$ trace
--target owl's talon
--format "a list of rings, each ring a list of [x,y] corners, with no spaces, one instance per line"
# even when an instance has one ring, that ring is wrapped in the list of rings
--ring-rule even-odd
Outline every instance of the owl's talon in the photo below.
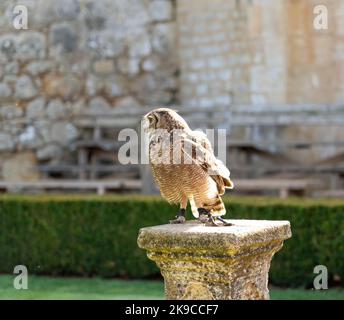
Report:
[[[209,216],[208,220],[206,224],[206,226],[218,226],[216,227],[225,226],[231,226],[234,224],[226,222],[225,220],[218,216]],[[220,221],[220,223],[216,222],[219,221]]]
[[[198,208],[199,216],[198,220],[207,226],[229,226],[233,225],[233,224],[226,222],[222,217],[218,216],[212,216],[211,212],[207,210],[204,208]],[[220,223],[216,222],[219,221]]]
[[[186,220],[184,216],[177,216],[177,218],[173,220],[170,220],[170,224],[180,224],[185,223]]]
[[[185,223],[186,219],[185,218],[186,209],[182,208],[181,208],[177,214],[176,217],[176,219],[172,220],[170,220],[170,224],[180,224]]]
[[[215,217],[214,217],[210,215],[208,218],[208,219],[205,225],[208,226],[221,226],[221,225],[216,223],[216,221]]]
[[[223,224],[223,226],[233,226],[233,224],[228,222],[221,217],[219,216],[215,218],[218,218],[216,219],[222,222]]]

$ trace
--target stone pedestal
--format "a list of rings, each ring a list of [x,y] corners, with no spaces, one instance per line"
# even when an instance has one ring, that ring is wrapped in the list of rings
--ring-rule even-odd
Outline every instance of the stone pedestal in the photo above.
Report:
[[[160,269],[165,281],[165,293],[167,299],[215,300],[242,299],[269,299],[268,282],[268,274],[271,260],[274,254],[281,249],[284,240],[291,237],[290,223],[287,221],[227,220],[235,225],[228,227],[215,227],[205,226],[195,221],[190,222],[180,225],[162,225],[140,229],[138,240],[139,247],[145,249],[149,258],[154,261]]]

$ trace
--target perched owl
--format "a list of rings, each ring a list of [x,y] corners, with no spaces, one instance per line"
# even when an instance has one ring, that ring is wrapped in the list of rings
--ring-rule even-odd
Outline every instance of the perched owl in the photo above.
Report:
[[[227,213],[221,197],[227,188],[232,189],[234,185],[230,179],[230,172],[222,162],[215,157],[210,143],[205,134],[198,131],[192,131],[184,119],[175,111],[168,108],[159,108],[150,112],[143,117],[143,123],[144,131],[148,134],[149,146],[149,158],[154,178],[160,189],[161,195],[170,203],[180,204],[180,209],[175,219],[169,223],[184,223],[186,208],[189,200],[193,215],[206,225],[230,225],[220,217]]]

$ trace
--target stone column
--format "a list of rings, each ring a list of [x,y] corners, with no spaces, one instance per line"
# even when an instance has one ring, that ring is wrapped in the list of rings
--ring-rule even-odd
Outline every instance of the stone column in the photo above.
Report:
[[[216,300],[243,299],[269,299],[268,282],[268,274],[271,260],[274,254],[281,249],[284,240],[291,237],[290,223],[286,221],[228,220],[235,225],[224,227],[215,227],[205,226],[196,221],[188,222],[184,224],[163,225],[144,228],[140,230],[138,238],[139,247],[145,249],[149,258],[154,261],[160,269],[165,281],[165,293],[167,299]]]

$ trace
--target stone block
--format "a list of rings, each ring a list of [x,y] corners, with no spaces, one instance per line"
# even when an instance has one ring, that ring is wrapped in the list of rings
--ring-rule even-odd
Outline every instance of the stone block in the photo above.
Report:
[[[15,145],[14,139],[13,138],[9,133],[5,132],[0,132],[0,150],[1,152],[6,151],[10,151],[14,149]]]
[[[15,86],[15,94],[16,98],[25,100],[33,98],[37,95],[38,91],[35,84],[34,83],[31,78],[27,75],[23,75],[17,79]]]
[[[55,65],[56,64],[52,61],[38,60],[40,61],[35,61],[28,64],[25,70],[33,76],[37,76],[48,72],[52,70]]]
[[[29,103],[28,104],[26,108],[26,116],[30,119],[36,119],[44,116],[45,112],[45,99],[41,97],[34,100]]]
[[[121,74],[126,75],[131,77],[136,75],[139,73],[140,69],[140,59],[138,58],[120,57],[117,61],[117,67]]]
[[[7,119],[7,120],[21,117],[23,116],[23,112],[22,108],[21,108],[16,105],[11,105],[5,105],[0,107],[0,117],[3,119]]]
[[[99,60],[94,62],[93,65],[93,69],[96,74],[106,75],[109,74],[113,73],[115,69],[114,62],[113,60],[107,59],[105,60]]]
[[[43,79],[43,87],[46,94],[50,97],[60,97],[64,99],[72,99],[78,96],[82,88],[82,80],[74,74],[68,73],[60,74],[52,73],[48,73]]]
[[[106,80],[105,85],[105,91],[106,95],[110,98],[113,98],[125,95],[128,91],[127,82],[125,78],[120,75],[113,75]]]
[[[148,56],[151,52],[152,49],[150,40],[149,35],[145,33],[137,37],[135,37],[130,41],[129,48],[129,56],[133,58],[138,58]]]
[[[152,47],[155,52],[161,54],[172,54],[176,46],[176,25],[173,21],[169,23],[160,23],[155,25],[152,30]]]
[[[34,59],[44,59],[46,50],[46,39],[44,34],[39,32],[33,31],[22,31],[19,35],[16,42],[16,58],[22,61],[28,61]]]
[[[0,83],[0,99],[9,98],[11,96],[12,92],[11,88],[10,87],[7,83]]]
[[[50,56],[58,58],[62,54],[70,53],[75,52],[78,47],[78,43],[79,39],[77,32],[74,26],[68,23],[59,23],[52,26],[51,28],[49,37],[50,41],[49,52]]]
[[[63,154],[63,149],[59,146],[53,144],[49,144],[37,150],[36,155],[38,160],[44,161],[54,159],[54,160],[62,158]]]
[[[269,299],[268,280],[268,274],[271,260],[274,254],[282,248],[283,241],[291,237],[290,223],[286,221],[242,220],[228,220],[234,226],[213,227],[205,226],[199,222],[193,221],[178,225],[166,225],[144,228],[140,230],[138,238],[139,247],[147,250],[148,258],[154,261],[160,269],[165,281],[165,293],[167,299],[176,300],[188,299],[193,300],[264,300]]]
[[[42,137],[38,134],[38,132],[34,126],[30,125],[26,127],[24,131],[19,134],[18,140],[19,148],[22,150],[31,149],[35,149],[42,146],[44,142]]]
[[[158,22],[172,20],[173,18],[174,12],[174,8],[172,2],[173,1],[157,0],[151,0],[149,6],[149,10],[150,16],[152,20]]]
[[[110,105],[104,98],[100,97],[96,97],[92,99],[91,99],[89,103],[89,111],[96,114],[102,113],[106,113],[110,111],[111,110],[111,106]]]
[[[45,115],[46,113],[47,118],[52,120],[63,119],[68,115],[68,111],[64,103],[59,99],[52,99],[54,100],[50,100],[46,108]]]
[[[21,152],[16,154],[12,154],[7,157],[3,162],[2,174],[5,181],[15,182],[16,181],[35,181],[40,179],[40,175],[37,169],[37,160],[35,154],[29,151],[27,152]]]
[[[72,123],[65,121],[60,121],[52,123],[51,127],[50,138],[51,136],[51,141],[58,143],[63,146],[63,145],[67,145],[76,139],[79,135],[79,133],[76,127]]]

